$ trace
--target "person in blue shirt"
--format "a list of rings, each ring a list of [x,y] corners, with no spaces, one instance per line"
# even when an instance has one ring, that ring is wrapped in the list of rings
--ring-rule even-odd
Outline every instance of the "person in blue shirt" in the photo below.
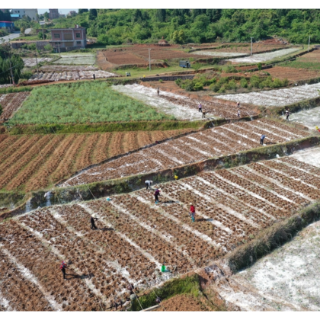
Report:
[[[263,134],[262,133],[260,140],[260,144],[263,145],[264,143],[264,139],[267,137]]]

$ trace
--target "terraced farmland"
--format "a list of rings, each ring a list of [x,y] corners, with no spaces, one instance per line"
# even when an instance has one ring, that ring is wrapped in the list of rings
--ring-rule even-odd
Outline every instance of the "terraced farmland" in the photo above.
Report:
[[[266,143],[271,144],[280,143],[305,137],[310,134],[306,131],[294,129],[284,124],[264,119],[247,122],[240,122],[225,125],[193,134],[157,145],[106,163],[84,171],[64,182],[61,186],[65,187],[124,177],[139,174],[151,172],[177,167],[185,164],[198,162],[210,158],[231,154],[235,154],[241,151],[256,148],[260,146],[260,137],[263,133],[267,136]]]
[[[181,130],[163,131],[98,133],[90,134],[78,134],[24,135],[18,136],[0,135],[0,189],[29,191],[47,187],[55,183],[64,178],[68,177],[77,171],[90,165],[127,152],[143,147],[152,143],[166,139],[189,131],[192,129],[185,129]]]
[[[222,99],[230,101],[253,104],[254,105],[270,107],[273,106],[279,107],[288,105],[296,103],[305,100],[315,98],[319,96],[320,83],[315,83],[317,84],[297,86],[291,88],[287,88],[274,90],[255,92],[240,94],[231,94],[216,96],[216,98]]]
[[[237,58],[232,59],[228,59],[230,62],[235,63],[256,63],[269,61],[292,53],[297,51],[301,49],[296,47],[294,48],[288,48],[275,51],[271,52],[262,53],[254,54],[252,56]]]
[[[201,102],[203,108],[206,112],[206,118],[212,118],[237,119],[238,117],[237,113],[238,109],[235,103],[227,102],[221,99],[216,99],[208,98],[210,99],[197,98],[184,95],[180,95],[163,90],[160,90],[160,96],[157,95],[157,89],[148,86],[148,85],[133,84],[131,85],[122,85],[112,86],[113,89],[126,95],[156,108],[160,111],[173,116],[177,119],[184,120],[198,120],[202,119],[202,115],[198,110],[199,103]],[[258,112],[249,106],[241,105],[241,112],[242,116],[251,117],[257,116]]]
[[[0,230],[1,245],[0,246],[1,262],[0,274],[5,283],[0,289],[0,301],[3,310],[106,310],[113,301],[127,300],[130,294],[126,289],[129,283],[133,283],[138,290],[152,287],[168,279],[205,266],[212,260],[222,257],[243,243],[255,237],[264,229],[277,221],[291,216],[296,210],[320,197],[319,185],[314,183],[320,178],[320,168],[302,163],[289,157],[265,161],[227,170],[207,171],[195,176],[160,185],[161,189],[160,204],[154,204],[152,190],[141,190],[126,195],[114,196],[109,202],[104,199],[39,209],[2,224]],[[59,265],[62,259],[68,263],[67,280],[63,281]],[[196,221],[192,222],[188,214],[190,201],[196,206]],[[91,231],[89,223],[91,214],[96,214],[98,231]],[[160,269],[163,262],[172,272],[161,273]],[[295,177],[289,176],[292,171]]]

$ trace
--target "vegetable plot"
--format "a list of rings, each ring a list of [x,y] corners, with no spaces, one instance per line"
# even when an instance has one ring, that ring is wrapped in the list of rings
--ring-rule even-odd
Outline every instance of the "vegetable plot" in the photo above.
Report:
[[[58,311],[93,310],[105,310],[112,307],[113,302],[128,301],[130,293],[127,288],[130,283],[134,284],[136,290],[152,288],[169,279],[200,268],[232,251],[240,245],[256,237],[261,231],[282,219],[289,217],[298,209],[320,198],[319,184],[320,168],[305,164],[289,156],[280,159],[265,161],[227,170],[207,171],[195,176],[159,185],[161,189],[160,203],[154,204],[154,190],[141,190],[125,195],[113,196],[110,202],[103,199],[74,204],[54,206],[36,210],[1,225],[0,236],[2,240],[0,246],[0,273],[5,285],[1,287],[0,300],[3,310],[54,310]],[[62,260],[67,263],[67,281],[63,280],[59,266]],[[189,210],[191,201],[196,209],[195,223],[191,221]],[[97,230],[90,230],[90,216],[95,214]],[[163,263],[170,272],[160,272]]]

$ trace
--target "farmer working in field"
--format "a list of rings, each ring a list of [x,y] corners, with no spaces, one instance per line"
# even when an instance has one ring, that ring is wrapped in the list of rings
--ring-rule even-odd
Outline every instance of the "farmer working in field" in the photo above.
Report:
[[[93,74],[93,78],[95,81],[95,74]]]
[[[237,113],[237,115],[240,119],[240,108]]]
[[[160,91],[158,86],[157,93],[158,97],[159,95]]]
[[[152,186],[150,185],[154,182],[151,180],[147,180],[145,181],[146,189],[147,190]]]
[[[65,281],[66,277],[66,271],[65,270],[67,266],[63,260],[62,263],[60,266],[60,268],[63,274],[63,278]]]
[[[160,192],[161,190],[157,188],[156,189],[156,190],[154,194],[155,198],[155,203],[157,204],[159,202],[159,198],[158,198],[160,194]]]
[[[200,102],[199,107],[199,112],[202,112],[202,106]]]
[[[290,114],[288,107],[285,112],[286,116],[286,120],[290,121],[289,120],[289,116]]]
[[[260,140],[260,144],[263,145],[264,143],[264,139],[267,137],[263,134],[262,133]]]
[[[95,224],[95,221],[93,220],[98,220],[95,215],[92,215],[90,219],[91,224],[91,228],[92,230],[96,230],[97,228]]]
[[[192,222],[195,222],[195,208],[191,202],[190,204],[190,214]]]
[[[206,112],[205,110],[202,110],[202,118],[205,118]]]

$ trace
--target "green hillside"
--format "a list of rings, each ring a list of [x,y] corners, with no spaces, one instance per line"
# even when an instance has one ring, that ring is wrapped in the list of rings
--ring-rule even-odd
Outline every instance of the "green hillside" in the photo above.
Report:
[[[285,38],[292,43],[307,43],[309,34],[312,42],[320,43],[320,10],[316,9],[307,10],[295,9],[195,9],[92,9],[85,13],[83,8],[78,16],[54,20],[55,27],[73,27],[76,23],[87,28],[88,36],[97,37],[100,44],[116,45],[128,42],[141,43],[155,42],[163,37],[167,40],[177,43],[204,42],[213,42],[218,40],[229,41],[249,41],[252,36],[256,41],[276,35]]]

